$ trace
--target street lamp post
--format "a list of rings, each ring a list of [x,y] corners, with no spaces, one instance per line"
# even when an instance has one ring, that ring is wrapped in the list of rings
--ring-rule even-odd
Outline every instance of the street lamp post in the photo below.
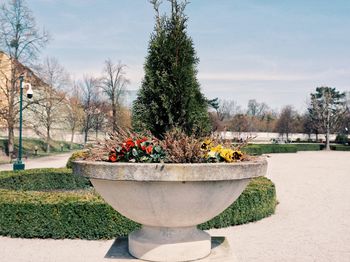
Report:
[[[20,113],[19,120],[19,143],[17,160],[15,161],[13,165],[13,169],[14,171],[19,170],[23,170],[25,169],[25,165],[22,161],[22,124],[23,120],[22,116],[23,106],[23,84],[24,76],[22,75],[19,77],[20,81],[20,106],[19,115]],[[29,87],[27,93],[28,98],[32,98],[33,94],[32,89],[30,84],[28,84]]]

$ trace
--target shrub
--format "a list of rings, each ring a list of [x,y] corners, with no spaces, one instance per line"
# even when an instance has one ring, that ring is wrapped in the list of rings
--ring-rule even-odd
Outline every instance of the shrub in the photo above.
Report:
[[[255,144],[253,145],[251,144],[242,149],[245,152],[249,154],[256,155],[266,154],[271,153],[295,153],[297,152],[297,148],[295,145],[279,144]]]
[[[66,193],[58,192],[54,193],[17,191],[0,190],[0,234],[5,236],[31,238],[71,238],[94,239],[109,239],[127,234],[139,225],[123,217],[116,212],[99,197],[95,194],[88,191],[81,193]]]
[[[111,239],[120,236],[124,236],[140,226],[138,224],[124,217],[115,211],[97,195],[91,190],[84,190],[77,192],[45,192],[23,191],[13,191],[0,189],[0,235],[15,237],[34,238],[71,238],[94,239]],[[265,178],[255,178],[247,187],[237,201],[221,214],[212,220],[200,226],[202,229],[216,228],[240,224],[258,220],[274,213],[276,202],[276,195],[275,188],[272,182]]]
[[[347,135],[343,134],[338,134],[336,137],[335,142],[339,144],[345,145],[348,144],[349,140]]]
[[[14,172],[12,171],[4,171],[0,172],[0,189],[19,190],[31,190],[35,191],[54,190],[71,190],[84,189],[90,187],[90,183],[89,180],[83,177],[73,175],[71,169],[33,169]]]
[[[83,150],[79,150],[79,151],[74,152],[70,157],[67,162],[66,164],[66,168],[72,169],[72,165],[73,161],[87,157],[88,154],[87,151]]]
[[[273,214],[277,203],[276,196],[276,192],[274,184],[268,179],[263,177],[259,177],[261,178],[253,179],[244,191],[236,201],[232,205],[219,215],[211,220],[205,223],[200,225],[200,229],[221,228],[256,221]]]
[[[340,151],[350,151],[350,146],[346,145],[330,145],[331,150]]]
[[[322,148],[321,144],[294,144],[295,147],[296,145],[297,151],[318,151],[322,149]]]

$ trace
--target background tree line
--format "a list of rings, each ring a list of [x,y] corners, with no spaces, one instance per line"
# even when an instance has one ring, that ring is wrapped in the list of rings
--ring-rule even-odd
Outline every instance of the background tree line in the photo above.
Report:
[[[284,106],[279,112],[270,108],[266,103],[260,103],[253,99],[248,101],[247,109],[243,110],[235,101],[229,100],[220,100],[217,107],[210,114],[213,130],[220,131],[247,132],[277,132],[288,141],[290,133],[304,133],[310,135],[315,134],[318,141],[318,134],[326,134],[326,143],[329,147],[329,135],[332,134],[348,135],[350,128],[350,92],[339,92],[336,88],[328,87],[317,87],[315,93],[311,93],[309,102],[308,102],[306,111],[301,113],[296,111],[291,105]]]
[[[8,150],[10,155],[14,150],[14,130],[18,124],[19,106],[20,76],[25,76],[24,81],[32,84],[34,92],[33,100],[23,98],[25,114],[24,121],[25,126],[30,127],[39,136],[46,140],[47,152],[50,152],[50,145],[53,128],[70,129],[72,143],[76,131],[83,131],[85,143],[88,139],[88,134],[93,131],[97,134],[100,130],[109,129],[115,130],[117,126],[129,125],[127,114],[122,104],[122,98],[125,93],[125,87],[129,82],[125,76],[125,66],[121,63],[114,63],[111,59],[107,59],[100,76],[94,77],[88,74],[82,80],[76,81],[72,79],[62,65],[54,57],[48,57],[40,61],[40,52],[49,42],[51,38],[48,32],[38,27],[31,11],[24,0],[3,1],[0,7],[0,63],[0,93],[1,97],[0,110],[0,119],[4,122],[8,132]]]

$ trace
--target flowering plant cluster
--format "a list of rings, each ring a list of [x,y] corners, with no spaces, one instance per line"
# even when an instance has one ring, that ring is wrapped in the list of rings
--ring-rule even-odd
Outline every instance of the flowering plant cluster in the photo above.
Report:
[[[108,160],[111,162],[147,162],[145,163],[159,162],[163,161],[165,157],[165,153],[162,147],[158,143],[157,139],[152,139],[145,137],[139,138],[131,137],[116,145],[111,148],[109,153]]]
[[[206,139],[201,146],[202,150],[206,151],[205,158],[206,158],[208,162],[227,162],[229,163],[243,160],[244,155],[240,150],[236,150],[231,148],[225,147],[222,144],[214,145],[213,141],[209,139]]]
[[[169,163],[215,163],[226,162],[230,163],[238,161],[245,161],[251,158],[245,154],[240,150],[247,142],[233,148],[231,141],[225,141],[221,139],[213,137],[209,139],[201,139],[194,136],[189,136],[180,130],[173,130],[166,133],[162,140],[158,140],[149,133],[136,134],[128,130],[124,130],[120,129],[113,133],[109,134],[105,141],[101,141],[87,152],[86,160],[98,161],[121,162],[156,163],[164,162]]]

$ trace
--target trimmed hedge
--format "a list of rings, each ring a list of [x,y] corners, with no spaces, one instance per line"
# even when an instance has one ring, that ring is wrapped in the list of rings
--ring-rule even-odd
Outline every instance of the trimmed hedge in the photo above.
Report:
[[[322,144],[308,144],[304,143],[306,144],[294,144],[295,147],[296,145],[297,151],[318,151],[322,150]]]
[[[330,145],[331,150],[340,151],[350,151],[350,146],[348,145]]]
[[[270,153],[296,153],[298,148],[294,145],[288,144],[251,144],[242,149],[242,150],[247,153],[253,155],[258,155]]]
[[[79,193],[57,192],[53,193],[41,192],[17,191],[0,190],[0,235],[15,237],[30,238],[52,238],[57,239],[66,238],[97,239],[111,239],[116,237],[126,235],[139,225],[125,218],[116,212],[92,191]]]
[[[67,181],[76,179],[69,170],[65,169],[52,169],[46,169],[48,177],[44,180],[45,169],[38,170],[28,170],[24,172],[0,172],[0,180],[4,179],[0,185],[0,235],[15,237],[34,238],[56,238],[109,239],[126,235],[140,225],[124,217],[115,211],[96,194],[92,188],[86,189],[87,183],[78,183],[71,185],[65,182],[60,184],[58,178],[70,177]],[[275,207],[277,202],[274,184],[266,178],[257,178],[252,180],[239,199],[221,214],[207,223],[201,224],[200,228],[204,229],[225,227],[255,221],[274,213]],[[22,191],[28,189],[33,190],[61,189],[73,189],[77,191],[57,192]]]
[[[19,171],[15,172],[11,171],[4,171],[0,172],[0,189],[19,190],[45,191],[52,190],[72,190],[89,188],[91,186],[89,180],[83,177],[78,176],[74,176],[71,169],[64,169],[66,168],[58,169],[44,169],[35,169]]]
[[[324,150],[325,146],[324,144],[315,144],[317,143],[311,144],[301,143],[299,144],[250,144],[243,148],[242,150],[247,153],[253,155],[258,155],[272,153],[295,153],[299,151],[317,151]],[[330,149],[332,150],[339,151],[350,151],[350,146],[348,145],[330,145]]]
[[[205,223],[200,225],[200,229],[221,228],[256,221],[269,216],[273,214],[277,203],[275,185],[268,179],[264,177],[253,179],[244,191],[236,201],[232,205],[219,215],[211,220]]]

